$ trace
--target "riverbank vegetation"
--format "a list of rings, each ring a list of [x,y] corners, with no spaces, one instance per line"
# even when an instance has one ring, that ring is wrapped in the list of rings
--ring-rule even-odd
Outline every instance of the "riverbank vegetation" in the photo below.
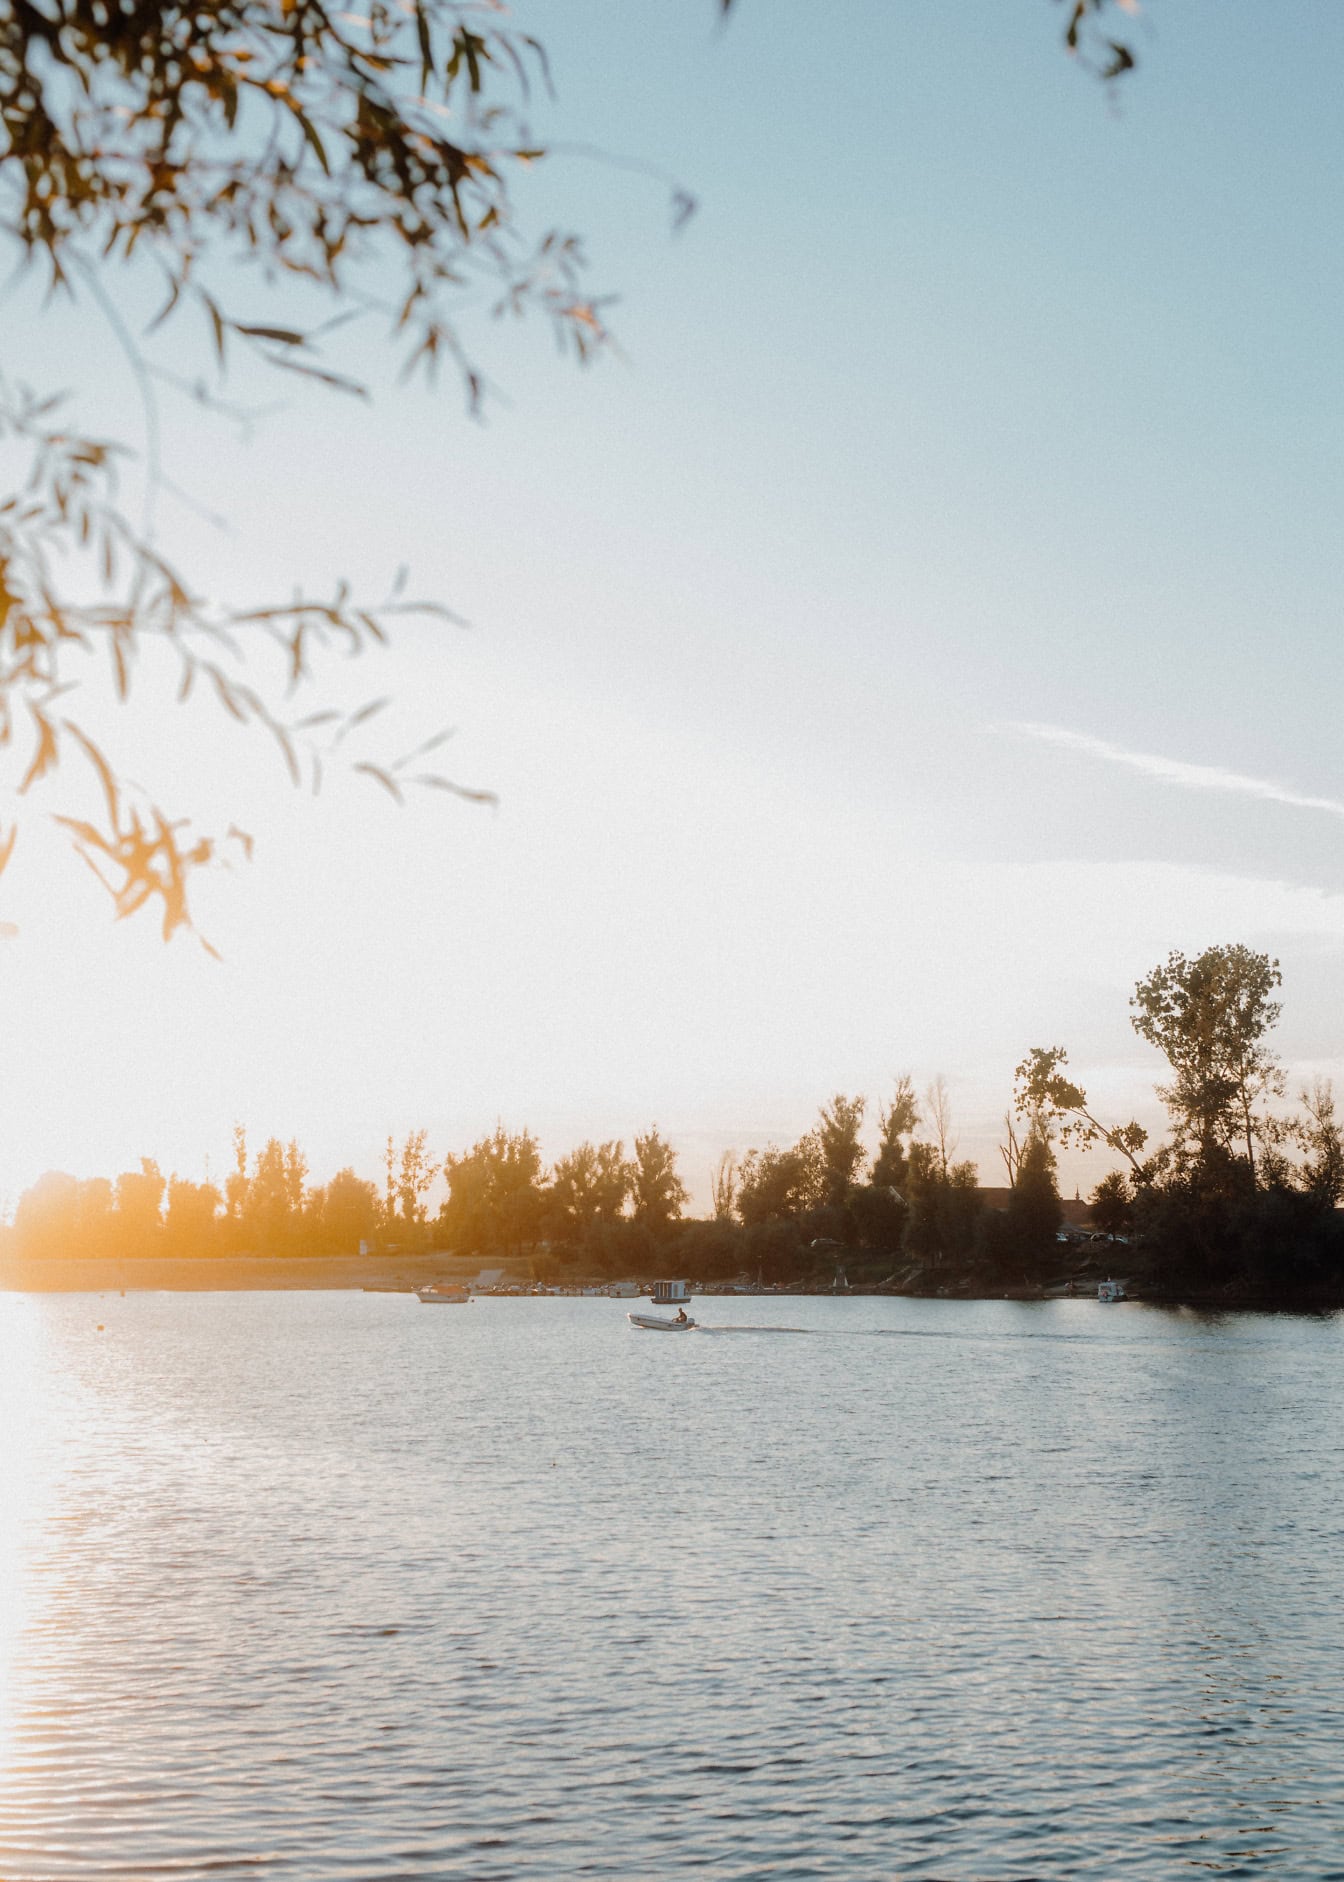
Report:
[[[1141,1123],[1101,1117],[1058,1046],[1031,1048],[1018,1066],[1000,1152],[1006,1184],[986,1189],[974,1164],[958,1160],[949,1091],[940,1077],[920,1093],[906,1074],[871,1112],[865,1097],[835,1095],[797,1142],[724,1153],[711,1176],[712,1214],[686,1220],[687,1191],[672,1148],[655,1127],[633,1139],[581,1144],[547,1167],[535,1136],[500,1125],[467,1149],[436,1157],[424,1129],[387,1142],[380,1183],[346,1168],[315,1186],[299,1143],[269,1139],[254,1153],[239,1126],[223,1184],[166,1176],[151,1159],[111,1180],[50,1173],[22,1195],[3,1247],[20,1258],[408,1256],[437,1250],[508,1263],[545,1285],[678,1271],[704,1282],[864,1286],[963,1294],[1042,1289],[1104,1262],[1154,1298],[1344,1303],[1344,1130],[1330,1084],[1318,1079],[1289,1105],[1286,1075],[1269,1042],[1280,1014],[1278,962],[1239,944],[1171,956],[1136,985],[1129,1009],[1135,1031],[1162,1054],[1169,1072],[1158,1088],[1169,1130],[1156,1144]],[[1099,1172],[1086,1219],[1067,1223],[1056,1177],[1060,1148],[1092,1148],[1113,1167]],[[434,1214],[427,1203],[441,1178],[445,1194]]]

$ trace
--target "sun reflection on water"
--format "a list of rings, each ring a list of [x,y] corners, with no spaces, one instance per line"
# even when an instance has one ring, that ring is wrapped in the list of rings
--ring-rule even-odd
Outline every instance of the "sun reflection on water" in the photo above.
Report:
[[[47,1330],[40,1303],[29,1296],[0,1293],[0,1779],[11,1768],[18,1717],[17,1677],[19,1649],[32,1612],[34,1592],[33,1555],[50,1495],[56,1434],[52,1422]]]

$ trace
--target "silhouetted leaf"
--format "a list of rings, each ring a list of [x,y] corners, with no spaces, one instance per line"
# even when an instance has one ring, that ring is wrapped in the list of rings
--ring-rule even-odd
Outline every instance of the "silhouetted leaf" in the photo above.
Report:
[[[368,761],[360,761],[351,766],[354,771],[370,776],[382,786],[394,799],[399,804],[403,801],[401,790],[395,779],[384,769]]]
[[[302,347],[307,344],[307,337],[298,330],[271,326],[233,322],[235,330],[250,337],[256,338],[287,346]]]

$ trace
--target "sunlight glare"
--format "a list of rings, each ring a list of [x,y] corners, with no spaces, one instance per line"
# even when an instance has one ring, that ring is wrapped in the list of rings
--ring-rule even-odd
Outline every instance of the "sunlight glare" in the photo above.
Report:
[[[49,1421],[44,1360],[48,1340],[40,1303],[29,1297],[0,1293],[0,1778],[8,1772],[13,1756],[18,1714],[17,1677],[19,1650],[32,1610],[32,1549],[50,1486],[51,1425]]]

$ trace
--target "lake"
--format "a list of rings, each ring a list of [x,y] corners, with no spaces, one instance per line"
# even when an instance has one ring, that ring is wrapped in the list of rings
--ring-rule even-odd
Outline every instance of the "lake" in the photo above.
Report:
[[[671,1339],[631,1330],[615,1300],[503,1300],[432,1310],[393,1294],[0,1295],[0,1873],[10,1882],[113,1878],[470,1878],[987,1878],[1344,1875],[1344,1686],[1339,1605],[1344,1514],[1344,1326],[1336,1319],[1181,1314],[1128,1305],[773,1298],[698,1301],[705,1330]]]

